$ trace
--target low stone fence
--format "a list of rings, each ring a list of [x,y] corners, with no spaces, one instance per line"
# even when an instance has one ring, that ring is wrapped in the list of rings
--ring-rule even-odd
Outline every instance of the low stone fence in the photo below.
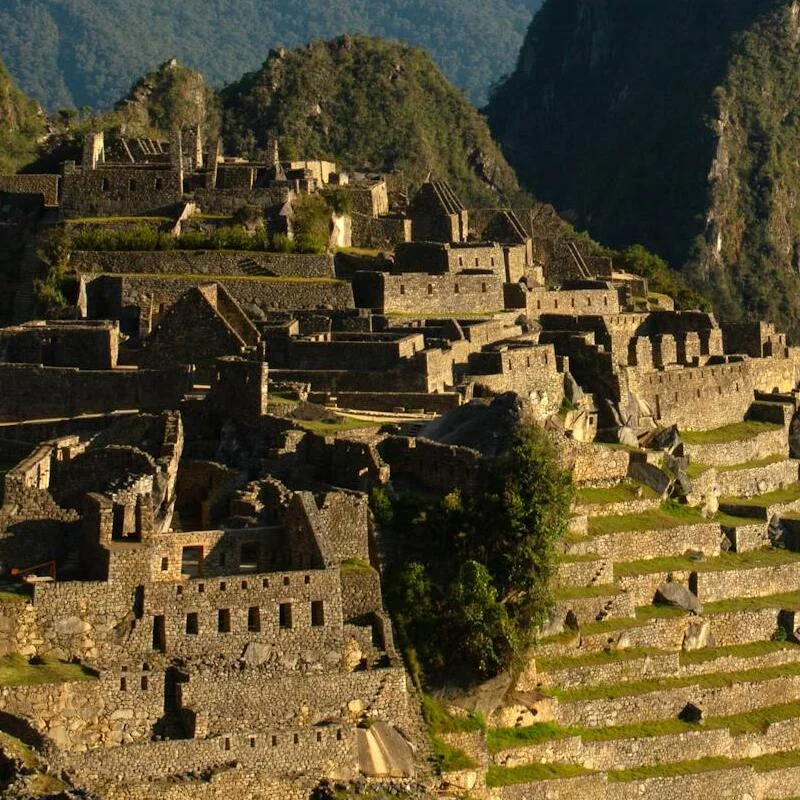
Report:
[[[716,481],[719,495],[725,497],[749,497],[774,491],[797,482],[800,474],[797,460],[792,459],[763,466],[739,470],[721,471],[717,473]]]
[[[592,560],[570,561],[561,561],[558,565],[556,585],[560,587],[585,587],[610,584],[614,583],[613,559],[593,559]]]
[[[719,523],[701,523],[658,530],[645,530],[623,531],[594,536],[568,545],[567,555],[577,556],[594,554],[619,561],[631,558],[633,553],[641,560],[682,555],[689,550],[701,551],[707,556],[719,555],[721,542],[723,538]]]
[[[696,593],[701,601],[705,603],[741,597],[762,597],[796,591],[800,583],[800,561],[791,564],[746,569],[695,573],[692,579],[695,583]]]
[[[777,428],[757,435],[749,439],[723,443],[707,444],[684,444],[685,452],[692,462],[718,467],[733,466],[767,458],[774,455],[781,455],[788,456],[788,435],[785,429]]]

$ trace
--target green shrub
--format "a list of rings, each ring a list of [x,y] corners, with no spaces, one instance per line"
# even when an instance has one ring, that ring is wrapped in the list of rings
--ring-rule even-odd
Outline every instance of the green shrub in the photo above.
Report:
[[[456,490],[436,500],[405,495],[390,498],[383,490],[372,493],[372,505],[378,523],[394,534],[398,552],[387,570],[387,598],[396,624],[399,641],[407,654],[413,654],[428,681],[445,674],[467,680],[492,675],[512,665],[515,658],[531,643],[534,630],[545,621],[554,601],[549,587],[557,564],[557,543],[565,533],[573,491],[570,476],[560,469],[554,445],[540,428],[524,428],[509,453],[486,464],[477,491],[467,496]]]

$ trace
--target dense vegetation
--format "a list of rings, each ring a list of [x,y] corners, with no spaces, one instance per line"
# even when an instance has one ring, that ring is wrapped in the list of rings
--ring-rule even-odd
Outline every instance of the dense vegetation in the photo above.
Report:
[[[673,0],[629,0],[600,4],[579,0],[547,0],[529,29],[516,72],[496,90],[489,107],[490,125],[525,187],[605,243],[618,248],[637,241],[686,272],[688,277],[711,296],[719,313],[730,319],[745,316],[771,318],[800,336],[800,299],[793,289],[800,250],[800,221],[796,188],[800,174],[800,54],[797,16],[789,0]]]
[[[482,118],[464,97],[447,82],[426,53],[406,45],[365,37],[344,37],[328,42],[318,41],[296,51],[272,54],[260,71],[249,74],[222,92],[225,142],[231,152],[254,153],[264,148],[267,131],[277,134],[286,157],[328,156],[347,168],[402,169],[412,187],[420,184],[430,171],[450,181],[466,200],[496,203],[499,195],[513,201],[518,192],[516,177],[494,143]]]
[[[530,643],[536,626],[543,622],[551,607],[550,581],[556,564],[556,545],[565,532],[572,495],[571,478],[560,469],[554,445],[540,428],[522,427],[512,448],[503,456],[488,463],[479,491],[471,495],[456,490],[439,499],[422,498],[404,494],[394,497],[378,492],[372,497],[377,518],[398,547],[387,574],[388,600],[410,668],[417,678],[435,681],[445,675],[451,680],[470,680],[491,675],[511,665],[515,657]]]
[[[0,6],[0,50],[26,91],[51,110],[68,105],[107,108],[130,87],[136,78],[154,65],[174,56],[205,74],[217,87],[260,65],[271,47],[296,47],[314,38],[325,38],[356,31],[399,39],[428,49],[453,83],[469,92],[475,102],[483,103],[489,85],[512,67],[530,17],[541,0],[438,0],[435,4],[416,0],[186,0],[176,6],[156,0],[68,0],[5,0]]]
[[[0,173],[13,172],[33,160],[38,140],[44,132],[44,124],[38,106],[17,89],[4,65],[0,61]]]

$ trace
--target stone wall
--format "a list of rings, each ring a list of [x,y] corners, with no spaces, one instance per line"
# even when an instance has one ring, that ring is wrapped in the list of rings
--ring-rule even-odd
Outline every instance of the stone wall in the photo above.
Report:
[[[112,316],[123,320],[133,318],[138,333],[140,311],[149,320],[153,309],[163,312],[189,289],[207,282],[205,277],[125,276],[86,276],[90,316]],[[255,306],[263,312],[274,310],[334,309],[353,308],[353,297],[350,285],[344,282],[328,279],[256,278],[234,278],[222,278],[218,280],[238,303],[242,304],[247,312]]]
[[[531,318],[536,318],[544,314],[619,314],[621,309],[619,292],[615,289],[591,289],[551,291],[541,288],[532,288],[525,296],[527,313]]]
[[[563,456],[565,467],[569,468],[573,475],[573,479],[577,486],[586,486],[607,487],[615,485],[627,478],[631,455],[630,451],[622,447],[567,441]]]
[[[434,316],[444,314],[490,314],[504,309],[503,279],[491,274],[430,275],[416,274],[391,275],[374,272],[356,272],[353,281],[353,289],[357,307],[379,309],[385,313],[416,314]]]
[[[462,492],[476,486],[482,463],[480,452],[468,448],[441,444],[428,440],[392,436],[382,442],[379,449],[382,457],[390,465],[393,479],[424,486],[429,490],[449,492],[456,486],[462,487]]]
[[[798,468],[799,464],[797,460],[792,459],[767,465],[743,469],[720,471],[716,473],[716,483],[719,495],[723,497],[749,497],[774,491],[796,483],[800,475]]]
[[[170,251],[95,252],[75,251],[70,256],[70,267],[80,273],[192,275],[212,277],[234,277],[246,275],[257,275],[279,277],[334,278],[333,256],[329,255],[288,254],[253,251],[248,252],[174,250]]]
[[[792,360],[780,358],[769,358],[694,368],[669,369],[662,371],[652,371],[630,368],[627,372],[629,390],[650,406],[655,416],[664,425],[676,424],[685,430],[707,430],[740,421],[745,417],[753,401],[756,390],[771,391],[776,388],[780,391],[791,391],[797,383],[797,368]]]
[[[738,465],[757,460],[761,460],[774,455],[788,456],[788,432],[780,427],[771,431],[767,431],[751,438],[717,444],[684,444],[685,452],[692,462],[721,467]]]
[[[86,680],[27,686],[5,687],[0,696],[0,711],[25,720],[47,740],[66,753],[100,747],[109,748],[149,739],[153,723],[163,714],[164,702],[163,681],[153,680],[142,684],[141,671],[136,673],[125,673],[131,681],[121,684],[123,672],[104,673],[101,679],[90,678]]]
[[[184,395],[191,389],[191,370],[184,367],[161,370],[112,370],[96,371],[14,364],[0,364],[0,384],[3,388],[0,398],[0,421],[38,418],[76,416],[83,414],[106,413],[118,409],[138,409],[144,411],[159,411],[178,408]]]
[[[56,175],[30,174],[16,174],[14,175],[0,175],[0,192],[6,192],[14,194],[35,194],[43,196],[45,205],[50,206],[57,206],[59,202],[59,185],[60,177]]]
[[[767,567],[713,572],[696,572],[692,579],[695,590],[701,602],[712,602],[739,597],[761,597],[796,591],[800,577],[800,562]]]
[[[411,220],[403,217],[393,216],[374,217],[353,212],[352,219],[352,243],[354,247],[381,250],[391,250],[399,244],[410,241],[412,234]]]
[[[62,214],[67,218],[85,216],[121,216],[153,212],[169,208],[179,202],[183,194],[181,175],[177,169],[161,167],[114,166],[109,168],[70,172],[61,179],[62,189],[61,206]]]
[[[242,733],[214,736],[210,738],[142,743],[106,751],[92,751],[70,757],[65,763],[78,785],[96,786],[96,781],[112,780],[119,784],[134,783],[190,773],[199,773],[234,763],[238,764],[237,770],[253,770],[272,777],[324,772],[328,765],[335,764],[345,772],[357,773],[358,761],[356,729],[352,726],[329,725],[290,729],[256,730],[252,733]]]
[[[277,680],[273,674],[253,670],[227,673],[223,681],[215,670],[193,675],[191,681],[181,687],[183,706],[196,711],[198,728],[205,731],[204,735],[213,736],[239,730],[266,730],[288,724],[295,725],[302,720],[311,725],[317,724],[330,717],[339,719],[351,700],[361,700],[360,707],[373,718],[391,721],[401,726],[408,721],[408,700],[405,671],[400,666],[336,675],[288,675]]]
[[[0,362],[36,364],[55,367],[73,367],[83,369],[105,370],[114,368],[117,364],[119,336],[118,325],[104,322],[56,322],[29,323],[25,325],[0,329]]]

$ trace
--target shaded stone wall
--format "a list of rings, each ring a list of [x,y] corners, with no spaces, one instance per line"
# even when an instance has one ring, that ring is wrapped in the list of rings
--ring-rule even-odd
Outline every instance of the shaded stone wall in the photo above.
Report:
[[[119,332],[118,326],[106,323],[48,322],[44,324],[32,324],[0,329],[0,362],[24,363],[58,367],[73,367],[83,369],[105,370],[114,368],[117,363]]]
[[[183,189],[180,171],[171,168],[129,167],[114,164],[113,168],[99,168],[94,170],[70,172],[61,179],[62,185],[61,210],[64,217],[97,216],[120,216],[151,212],[168,208],[179,202],[183,194]]]
[[[50,206],[57,206],[59,201],[59,185],[60,177],[56,175],[26,174],[16,174],[14,175],[0,175],[0,192],[4,192],[20,194],[34,194],[43,196],[45,205]]]
[[[4,388],[0,396],[0,417],[1,421],[66,416],[77,416],[81,414],[104,413],[117,409],[139,409],[143,411],[159,411],[178,408],[184,395],[191,389],[191,374],[189,369],[184,367],[161,370],[114,370],[96,371],[14,364],[0,364],[0,385]]]

